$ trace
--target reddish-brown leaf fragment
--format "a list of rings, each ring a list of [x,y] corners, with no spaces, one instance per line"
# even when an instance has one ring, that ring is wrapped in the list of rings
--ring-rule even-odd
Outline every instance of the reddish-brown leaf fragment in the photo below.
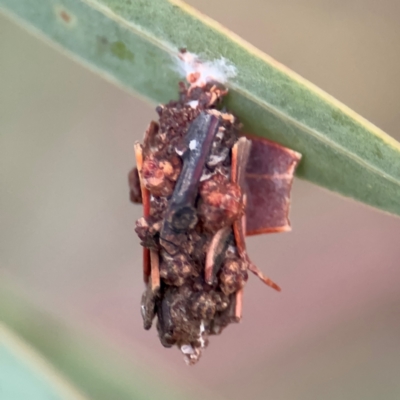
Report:
[[[263,275],[263,273],[253,264],[251,262],[247,253],[245,239],[247,226],[247,217],[249,210],[249,205],[247,199],[247,195],[243,195],[243,202],[245,206],[245,215],[243,215],[241,219],[237,219],[233,224],[233,229],[237,248],[240,256],[246,263],[248,269],[256,275],[266,284],[279,292],[281,288],[269,278]],[[250,141],[244,138],[240,138],[235,144],[232,149],[232,173],[231,175],[234,182],[241,180],[243,181],[244,174],[243,172],[249,162],[251,162],[251,156]],[[239,302],[243,301],[239,293]],[[241,310],[241,305],[238,305],[238,310]],[[234,315],[237,315],[236,310]]]
[[[295,169],[301,158],[300,154],[292,150],[286,148],[276,143],[263,139],[249,136],[252,142],[249,159],[246,168],[246,174],[247,204],[246,213],[247,235],[252,235],[264,233],[289,231],[291,229],[288,217],[290,202],[290,193]]]

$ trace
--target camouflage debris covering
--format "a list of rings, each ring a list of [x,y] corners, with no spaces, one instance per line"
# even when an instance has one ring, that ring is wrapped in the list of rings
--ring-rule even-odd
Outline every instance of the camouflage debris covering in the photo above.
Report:
[[[277,290],[281,289],[251,263],[245,249],[246,221],[246,198],[252,206],[247,223],[250,233],[277,232],[290,230],[288,215],[290,200],[290,191],[294,170],[300,159],[300,154],[274,143],[259,138],[252,141],[256,145],[251,149],[251,141],[239,136],[240,124],[233,114],[217,108],[227,92],[223,86],[212,82],[199,84],[198,73],[188,74],[189,86],[181,82],[179,100],[157,107],[159,121],[150,123],[142,144],[135,144],[137,167],[129,175],[131,201],[143,203],[143,217],[136,222],[136,231],[144,247],[143,268],[146,289],[142,297],[141,308],[145,329],[150,329],[156,316],[159,339],[165,347],[178,346],[189,366],[197,362],[211,335],[218,334],[229,324],[240,320],[243,288],[248,278],[248,271],[253,272],[265,283]],[[267,208],[269,213],[259,218],[257,212],[264,214]],[[250,191],[243,193],[248,186]]]
[[[210,83],[202,87],[189,87],[181,83],[179,100],[157,107],[159,122],[152,122],[146,132],[144,142],[141,148],[143,161],[140,175],[144,188],[150,195],[148,216],[140,218],[136,224],[136,231],[143,245],[158,255],[160,283],[158,288],[150,278],[142,298],[142,312],[145,330],[150,328],[153,318],[157,315],[157,328],[161,343],[167,348],[177,344],[189,364],[195,363],[200,357],[202,349],[207,346],[209,335],[218,334],[230,323],[238,320],[235,314],[235,295],[244,285],[248,278],[247,269],[236,248],[232,227],[233,221],[242,217],[244,213],[241,188],[231,180],[231,149],[238,139],[240,124],[232,114],[217,109],[218,104],[227,91],[219,85]],[[177,228],[168,224],[169,206],[186,160],[190,158],[189,153],[202,145],[198,139],[198,131],[188,138],[189,126],[198,118],[205,137],[209,142],[207,154],[203,154],[203,163],[196,160],[187,169],[201,169],[198,182],[187,182],[194,179],[190,174],[180,183],[182,195],[192,197],[192,222]],[[219,247],[213,267],[211,284],[205,282],[205,266],[207,253],[214,235],[224,227],[228,231]],[[131,194],[132,201],[142,201],[137,170],[130,172]],[[209,127],[207,118],[217,122],[213,132],[208,132]],[[179,214],[175,219],[183,220]]]

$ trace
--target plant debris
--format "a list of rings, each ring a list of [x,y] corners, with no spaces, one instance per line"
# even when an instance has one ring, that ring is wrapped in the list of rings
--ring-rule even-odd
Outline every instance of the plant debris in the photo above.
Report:
[[[143,271],[146,288],[142,296],[141,309],[145,329],[151,329],[153,320],[157,316],[157,332],[164,347],[178,346],[189,366],[196,363],[207,345],[209,336],[219,334],[227,325],[241,320],[243,288],[251,271],[276,290],[281,289],[253,265],[247,254],[245,244],[246,228],[250,226],[250,233],[287,230],[290,224],[287,218],[290,190],[294,169],[300,159],[299,154],[274,143],[258,139],[253,142],[258,145],[251,147],[252,141],[238,135],[242,126],[233,114],[219,107],[228,90],[216,82],[202,80],[198,73],[191,73],[187,78],[189,84],[180,83],[179,99],[157,107],[159,122],[151,122],[146,131],[143,144],[135,144],[137,166],[129,175],[131,201],[143,203],[144,216],[136,222],[136,231],[144,247],[143,260]],[[267,216],[261,209],[266,205]]]

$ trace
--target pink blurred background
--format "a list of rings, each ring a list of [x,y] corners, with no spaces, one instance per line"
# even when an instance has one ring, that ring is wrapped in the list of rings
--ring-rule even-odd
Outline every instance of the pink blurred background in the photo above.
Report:
[[[177,386],[190,390],[205,390],[210,398],[237,400],[243,398],[284,400],[400,398],[400,245],[400,220],[337,196],[300,180],[295,180],[291,217],[293,233],[249,238],[249,251],[254,261],[283,288],[282,294],[271,291],[252,276],[245,290],[243,322],[227,329],[222,336],[213,338],[201,361],[196,367],[188,368],[177,350],[165,350],[158,342],[155,329],[147,332],[142,329],[139,305],[143,284],[141,278],[141,250],[133,229],[142,209],[129,204],[127,174],[134,163],[133,142],[140,139],[149,121],[155,117],[154,107],[128,95],[42,43],[0,16],[0,236],[0,278],[23,291],[35,303],[44,305],[49,312],[110,344],[128,359],[144,364]],[[399,140],[400,3],[393,0],[351,0],[334,2],[326,0],[249,0],[245,2],[195,0],[188,2],[331,94]]]

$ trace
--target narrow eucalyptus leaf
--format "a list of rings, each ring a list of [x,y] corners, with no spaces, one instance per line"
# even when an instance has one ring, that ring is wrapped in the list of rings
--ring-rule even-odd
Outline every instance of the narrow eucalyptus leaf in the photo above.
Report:
[[[74,393],[72,389],[60,391],[60,379],[53,372],[43,374],[43,363],[35,363],[34,368],[37,374],[28,378],[29,374],[34,373],[33,369],[17,371],[15,364],[25,361],[16,357],[16,345],[11,349],[9,335],[4,333],[6,329],[16,333],[26,344],[23,348],[33,349],[48,361],[82,393],[92,400],[130,400],[153,399],[177,400],[190,398],[197,399],[213,396],[206,388],[196,388],[196,393],[191,396],[181,387],[170,382],[167,371],[163,376],[161,370],[150,369],[143,360],[134,361],[131,357],[126,357],[112,344],[99,339],[67,324],[35,306],[33,302],[25,298],[20,292],[10,288],[6,279],[1,275],[0,288],[0,400],[83,400],[87,398]],[[11,393],[17,389],[15,380],[20,380],[23,372],[27,380],[26,387],[37,385],[37,380],[42,379],[42,386],[36,387],[35,392],[49,390],[55,386],[58,391],[51,397],[33,397],[30,392],[24,397],[3,397],[4,389]],[[66,397],[72,392],[72,397]]]
[[[25,400],[23,399],[36,400],[89,400],[68,384],[60,374],[37,353],[26,343],[13,332],[0,322],[0,391],[2,399]]]
[[[0,0],[0,6],[10,15],[25,23],[39,33],[107,78],[112,80],[128,90],[133,90],[153,102],[165,102],[177,96],[177,82],[183,78],[177,67],[177,50],[183,47],[209,61],[223,58],[237,73],[227,82],[231,91],[226,104],[244,123],[247,131],[276,141],[303,154],[303,158],[298,171],[298,176],[346,196],[353,198],[390,213],[400,215],[400,144],[392,138],[345,106],[302,78],[216,23],[178,0],[35,0],[34,5],[31,0]]]

